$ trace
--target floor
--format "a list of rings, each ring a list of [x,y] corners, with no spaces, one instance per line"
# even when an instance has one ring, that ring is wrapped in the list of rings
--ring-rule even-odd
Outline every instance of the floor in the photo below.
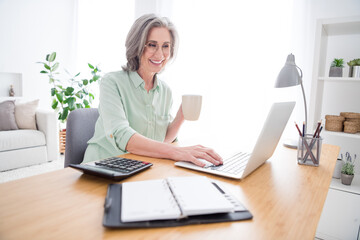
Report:
[[[51,162],[40,164],[35,165],[27,167],[17,169],[1,172],[0,173],[0,183],[8,182],[11,181],[19,179],[36,175],[61,169],[64,167],[64,155],[60,153],[58,159]]]

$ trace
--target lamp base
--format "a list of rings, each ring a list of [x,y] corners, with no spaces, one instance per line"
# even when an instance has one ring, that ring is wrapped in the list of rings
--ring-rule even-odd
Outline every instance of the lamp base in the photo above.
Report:
[[[293,149],[297,149],[298,144],[298,140],[294,139],[287,139],[283,142],[283,146]]]

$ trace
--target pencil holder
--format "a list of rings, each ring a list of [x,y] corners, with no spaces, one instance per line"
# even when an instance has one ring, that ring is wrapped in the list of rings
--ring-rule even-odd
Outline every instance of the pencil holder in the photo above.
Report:
[[[314,166],[319,166],[320,155],[321,153],[322,139],[321,137],[317,138],[315,137],[314,139],[313,135],[308,134],[303,137],[299,137],[298,148],[297,156],[298,164]]]

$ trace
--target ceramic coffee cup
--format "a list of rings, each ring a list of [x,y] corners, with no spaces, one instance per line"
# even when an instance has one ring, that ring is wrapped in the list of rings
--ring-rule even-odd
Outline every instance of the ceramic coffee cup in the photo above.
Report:
[[[198,119],[200,115],[202,103],[202,96],[200,95],[183,95],[182,98],[182,109],[184,116],[185,119],[191,121],[193,121],[198,120]]]

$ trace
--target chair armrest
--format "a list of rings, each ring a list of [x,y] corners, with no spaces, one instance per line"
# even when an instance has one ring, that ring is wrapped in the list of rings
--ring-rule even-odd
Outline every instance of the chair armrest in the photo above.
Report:
[[[59,136],[58,123],[55,112],[51,110],[37,110],[36,113],[36,119],[38,130],[44,133],[46,140],[48,161],[58,160],[59,146],[58,142],[59,140]]]

